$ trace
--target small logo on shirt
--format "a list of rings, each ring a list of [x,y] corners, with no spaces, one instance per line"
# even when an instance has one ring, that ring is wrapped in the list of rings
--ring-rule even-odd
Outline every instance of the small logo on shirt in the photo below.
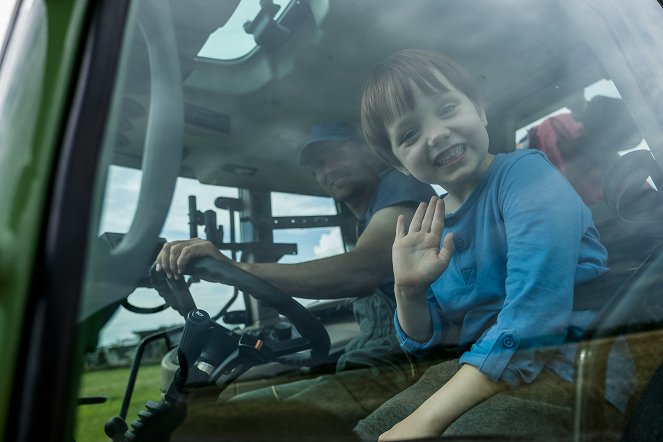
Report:
[[[462,277],[466,285],[474,284],[476,281],[476,267],[469,267],[471,268],[462,269],[461,271]]]

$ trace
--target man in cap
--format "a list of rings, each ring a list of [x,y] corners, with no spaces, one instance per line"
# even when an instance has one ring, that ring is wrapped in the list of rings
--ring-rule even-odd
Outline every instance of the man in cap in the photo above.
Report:
[[[355,248],[343,254],[296,264],[262,263],[234,263],[245,270],[271,283],[290,295],[304,298],[327,299],[355,297],[353,311],[360,328],[360,335],[348,343],[337,363],[336,374],[279,385],[240,395],[241,399],[280,400],[314,402],[351,427],[386,400],[412,383],[419,371],[400,349],[393,327],[395,305],[391,256],[391,250],[397,217],[402,213],[409,222],[420,202],[429,200],[434,191],[430,186],[394,170],[379,174],[376,161],[353,126],[345,122],[331,122],[314,124],[299,157],[300,164],[311,169],[319,184],[331,197],[345,204],[357,219],[359,236]],[[157,258],[157,265],[171,277],[179,277],[191,257],[206,256],[227,260],[211,242],[199,239],[166,243]]]

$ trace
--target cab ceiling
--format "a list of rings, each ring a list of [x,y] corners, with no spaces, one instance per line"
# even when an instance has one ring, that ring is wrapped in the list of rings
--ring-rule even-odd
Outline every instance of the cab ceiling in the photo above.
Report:
[[[498,0],[355,0],[309,0],[311,13],[283,47],[275,51],[258,50],[244,60],[228,63],[193,58],[191,48],[202,45],[201,33],[193,32],[199,13],[192,13],[189,20],[179,8],[176,24],[188,32],[177,32],[183,66],[186,122],[182,175],[193,177],[204,183],[253,189],[312,194],[322,194],[311,174],[297,165],[297,156],[311,124],[324,119],[346,119],[359,126],[359,105],[363,85],[376,63],[394,51],[405,48],[431,49],[447,53],[467,67],[476,77],[484,97],[488,116],[492,152],[511,149],[516,124],[601,77],[603,73],[595,59],[554,1]],[[133,124],[135,133],[118,149],[117,162],[136,168],[140,160],[140,126]],[[128,90],[128,101],[144,102],[148,84]],[[134,56],[137,65],[146,65],[140,59],[142,50],[136,49]],[[205,36],[214,29],[206,19]]]

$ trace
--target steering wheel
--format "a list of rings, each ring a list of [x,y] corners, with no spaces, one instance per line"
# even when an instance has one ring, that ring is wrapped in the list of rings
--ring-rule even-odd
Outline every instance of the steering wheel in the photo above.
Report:
[[[292,338],[278,343],[278,348],[273,348],[273,354],[275,358],[294,353],[304,349],[311,349],[311,354],[309,360],[299,360],[297,364],[304,364],[327,356],[330,348],[330,338],[325,328],[311,312],[288,295],[271,284],[240,268],[228,262],[222,261],[209,257],[199,257],[191,260],[183,273],[207,280],[234,286],[241,291],[250,295],[265,305],[273,308],[280,314],[286,317],[299,332],[302,338]],[[187,285],[182,278],[178,279],[171,279],[166,277],[165,273],[156,271],[156,266],[152,265],[150,273],[154,286],[168,304],[185,317],[191,311],[196,309],[196,305]]]

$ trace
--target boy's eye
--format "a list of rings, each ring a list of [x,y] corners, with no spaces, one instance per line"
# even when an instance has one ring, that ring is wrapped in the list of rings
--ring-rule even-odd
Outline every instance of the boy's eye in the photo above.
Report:
[[[399,139],[399,145],[408,145],[415,141],[418,135],[419,131],[415,129],[405,130],[400,136]]]
[[[456,110],[458,106],[454,103],[450,103],[443,105],[438,111],[438,116],[443,117],[447,117],[453,115],[453,114]]]

